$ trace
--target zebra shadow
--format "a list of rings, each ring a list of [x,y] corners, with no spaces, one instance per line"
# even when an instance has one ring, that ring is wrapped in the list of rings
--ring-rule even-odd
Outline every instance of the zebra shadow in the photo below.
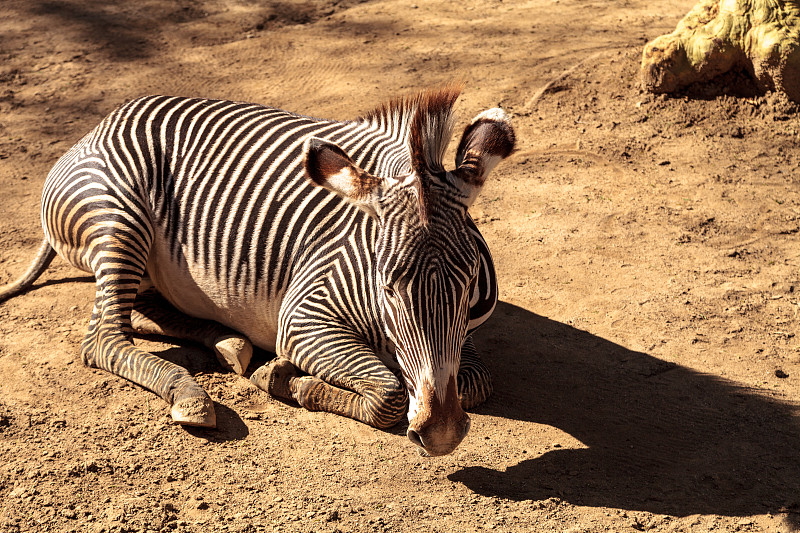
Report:
[[[788,526],[800,527],[800,420],[797,407],[716,376],[701,373],[621,346],[507,303],[500,303],[491,322],[476,333],[476,342],[495,378],[495,393],[478,413],[557,427],[583,443],[584,448],[553,447],[502,471],[480,466],[466,467],[448,476],[477,493],[516,500],[539,500],[556,497],[576,505],[614,508],[679,516],[706,514],[738,516],[766,513],[785,513]]]

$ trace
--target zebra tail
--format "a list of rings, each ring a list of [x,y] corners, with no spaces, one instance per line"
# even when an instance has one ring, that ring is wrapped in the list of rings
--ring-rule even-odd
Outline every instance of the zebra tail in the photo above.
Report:
[[[34,281],[39,278],[52,262],[56,255],[55,251],[45,238],[42,243],[34,261],[24,275],[15,281],[0,288],[0,303],[30,289]]]

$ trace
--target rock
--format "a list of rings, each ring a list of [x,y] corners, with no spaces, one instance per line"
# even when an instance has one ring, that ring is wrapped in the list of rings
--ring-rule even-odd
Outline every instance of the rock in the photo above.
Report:
[[[766,0],[701,0],[678,24],[674,32],[661,36],[646,44],[643,53],[641,68],[642,83],[647,90],[658,93],[670,93],[678,91],[693,83],[709,81],[723,74],[742,68],[754,73],[757,85],[764,91],[780,91],[796,102],[800,100],[800,48],[796,44],[800,36],[800,5],[794,2],[776,3]]]
[[[111,507],[106,508],[105,513],[106,517],[109,522],[124,522],[124,512],[120,509],[115,507]]]
[[[17,486],[8,493],[8,497],[11,498],[15,498],[23,496],[27,491],[27,488],[23,486]]]

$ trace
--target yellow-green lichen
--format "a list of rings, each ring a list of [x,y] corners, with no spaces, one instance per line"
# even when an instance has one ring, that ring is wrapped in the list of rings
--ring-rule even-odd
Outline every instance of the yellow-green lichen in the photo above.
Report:
[[[771,0],[701,0],[679,23],[671,34],[661,36],[650,42],[644,48],[641,70],[643,83],[646,89],[659,93],[674,92],[692,83],[710,80],[735,68],[745,68],[751,73],[761,89],[783,91],[791,100],[800,101],[800,2]]]

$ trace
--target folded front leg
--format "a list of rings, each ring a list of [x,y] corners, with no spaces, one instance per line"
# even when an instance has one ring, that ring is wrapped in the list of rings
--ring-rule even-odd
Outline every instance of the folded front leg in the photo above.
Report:
[[[493,391],[491,374],[479,356],[475,347],[471,336],[468,336],[462,346],[461,359],[458,376],[458,389],[460,402],[463,409],[470,409],[486,401]]]
[[[408,396],[405,387],[388,367],[376,356],[374,352],[354,335],[344,331],[331,329],[326,335],[317,334],[311,342],[294,343],[299,349],[257,370],[250,379],[260,388],[281,399],[294,400],[301,406],[313,411],[325,411],[355,419],[377,428],[388,428],[400,422],[408,409]],[[306,375],[301,375],[296,367],[300,368]]]

